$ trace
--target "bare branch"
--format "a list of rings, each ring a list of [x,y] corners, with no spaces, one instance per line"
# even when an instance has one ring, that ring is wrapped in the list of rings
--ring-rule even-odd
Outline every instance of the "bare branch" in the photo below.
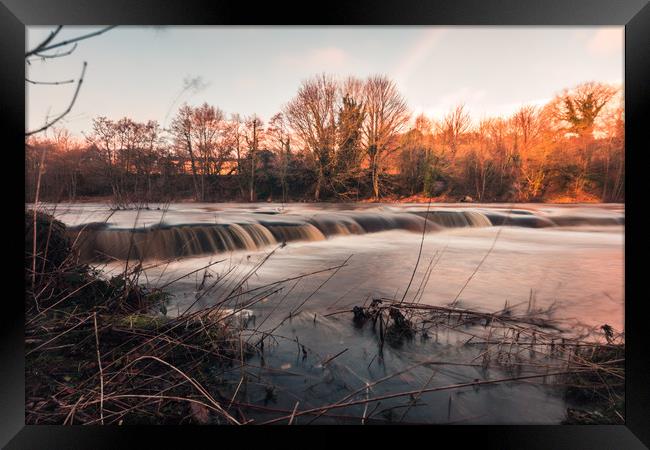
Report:
[[[51,121],[47,123],[39,129],[32,131],[26,132],[25,135],[28,136],[44,131],[53,125],[67,115],[71,110],[78,96],[80,89],[81,85],[83,81],[87,65],[87,62],[84,61],[82,71],[79,79],[77,85],[75,92],[71,101],[67,109],[61,114]]]
[[[25,56],[26,58],[40,51],[41,51],[53,40],[63,27],[63,25],[59,25],[47,38],[32,50],[27,52]]]
[[[62,81],[46,82],[48,81],[36,81],[25,78],[25,81],[32,84],[37,85],[60,85],[74,83],[74,79]]]
[[[101,29],[95,32],[84,35],[57,43],[49,45],[47,45],[52,39],[55,36],[52,36],[42,44],[35,49],[31,51],[26,53],[26,57],[32,56],[32,55],[70,44],[76,42],[90,38],[104,33],[117,26],[118,25],[112,25]],[[60,27],[56,32],[60,31]]]
[[[67,51],[57,52],[57,53],[46,55],[48,54],[35,53],[31,56],[35,56],[42,59],[52,59],[70,55],[77,47],[78,45],[77,43],[73,43],[75,44]]]

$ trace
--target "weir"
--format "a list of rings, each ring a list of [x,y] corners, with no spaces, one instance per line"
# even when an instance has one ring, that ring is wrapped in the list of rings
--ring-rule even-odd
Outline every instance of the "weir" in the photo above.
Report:
[[[150,226],[127,228],[118,228],[105,223],[92,223],[68,228],[71,238],[84,261],[140,259],[169,259],[242,250],[253,251],[266,247],[293,241],[321,241],[334,236],[357,235],[393,230],[402,230],[415,233],[430,232],[453,228],[503,226],[544,227],[586,225],[621,225],[624,221],[623,217],[545,216],[522,210],[466,210],[434,209],[396,212],[392,211],[338,211],[318,212],[311,216],[294,214],[278,215],[249,213],[245,218],[227,223],[158,224]]]

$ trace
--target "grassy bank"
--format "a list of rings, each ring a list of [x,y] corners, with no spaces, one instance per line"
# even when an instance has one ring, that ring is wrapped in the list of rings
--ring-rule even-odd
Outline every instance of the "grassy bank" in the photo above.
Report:
[[[246,358],[254,350],[239,339],[231,317],[216,308],[174,319],[166,317],[167,294],[162,290],[150,290],[139,284],[142,265],[127,266],[123,274],[107,280],[89,266],[79,264],[61,223],[42,213],[36,215],[36,258],[31,257],[34,249],[33,212],[26,213],[26,349],[26,424],[159,423],[178,423],[195,422],[240,423],[221,407],[224,398],[215,398],[214,393],[224,388],[212,374],[220,369]]]

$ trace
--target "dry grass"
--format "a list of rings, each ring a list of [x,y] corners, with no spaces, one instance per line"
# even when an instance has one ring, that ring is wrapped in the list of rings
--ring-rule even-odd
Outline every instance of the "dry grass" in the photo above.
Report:
[[[356,327],[371,326],[377,338],[380,359],[386,344],[397,348],[417,338],[423,341],[439,340],[439,334],[451,332],[463,339],[461,346],[473,348],[478,354],[470,363],[480,364],[483,368],[494,367],[507,370],[513,377],[500,381],[507,382],[530,378],[526,375],[520,376],[525,368],[538,370],[547,383],[562,389],[569,404],[578,405],[567,410],[567,423],[624,423],[625,344],[623,335],[606,324],[597,329],[584,328],[580,333],[574,328],[569,334],[567,326],[560,321],[552,319],[553,305],[545,310],[533,308],[531,302],[523,312],[515,313],[515,308],[506,304],[501,311],[490,313],[459,308],[455,306],[436,306],[402,302],[380,297],[365,307],[356,307],[349,311],[341,311],[331,314],[352,313]]]

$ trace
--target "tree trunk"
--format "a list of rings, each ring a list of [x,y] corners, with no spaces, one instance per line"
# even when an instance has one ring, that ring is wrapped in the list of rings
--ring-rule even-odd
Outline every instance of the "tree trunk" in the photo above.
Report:
[[[254,186],[255,182],[255,154],[257,150],[257,129],[256,125],[257,123],[255,119],[253,122],[253,143],[251,151],[251,166],[250,189],[250,202],[253,202],[255,198]]]
[[[318,201],[320,197],[320,193],[321,185],[323,177],[323,172],[322,167],[319,167],[319,168],[315,190],[315,200]]]
[[[371,154],[371,174],[373,190],[373,200],[379,200],[379,194],[380,196],[379,188],[379,184],[378,161],[378,152],[376,146],[372,146],[370,154]]]
[[[195,195],[195,200],[200,200],[200,193],[197,178],[197,174],[196,165],[193,152],[192,145],[190,138],[188,136],[187,140],[188,150],[190,158],[191,167],[192,173],[192,177]]]

